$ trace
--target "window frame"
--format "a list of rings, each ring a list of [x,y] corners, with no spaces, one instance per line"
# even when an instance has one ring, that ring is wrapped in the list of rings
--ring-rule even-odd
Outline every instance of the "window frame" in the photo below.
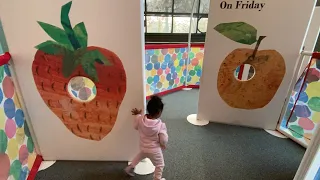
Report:
[[[174,4],[175,0],[172,0],[172,8],[171,12],[157,12],[147,11],[147,0],[144,0],[144,13],[145,21],[144,19],[145,40],[146,44],[150,43],[154,44],[155,43],[184,43],[188,42],[188,33],[174,33],[173,31],[174,17],[190,17],[191,13],[175,13],[174,10]],[[170,17],[171,19],[171,32],[169,33],[148,33],[147,30],[147,17],[150,16],[157,16]],[[203,43],[205,42],[205,38],[206,32],[201,32],[198,27],[199,27],[199,21],[203,18],[208,18],[208,14],[204,13],[198,13],[200,12],[200,8],[201,0],[199,0],[196,12],[194,12],[193,16],[196,20],[196,33],[192,33],[191,40],[191,42],[196,42]]]

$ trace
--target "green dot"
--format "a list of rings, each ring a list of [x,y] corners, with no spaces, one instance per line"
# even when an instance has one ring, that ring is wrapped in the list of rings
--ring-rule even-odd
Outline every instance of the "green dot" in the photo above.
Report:
[[[189,73],[190,76],[194,76],[196,72],[194,70],[190,70]]]
[[[291,130],[293,131],[291,131],[293,136],[297,138],[302,138],[304,133],[304,131],[302,127],[295,125],[290,125],[289,128]]]
[[[153,63],[157,63],[158,61],[158,56],[157,55],[153,55],[151,58],[151,62]]]
[[[31,138],[28,138],[27,143],[27,148],[29,153],[32,153],[34,150],[34,144]]]
[[[95,96],[96,94],[96,86],[93,86],[93,87],[92,91]]]
[[[194,57],[194,54],[195,53],[191,52],[189,54],[189,58],[191,61]]]
[[[177,66],[176,69],[176,71],[177,73],[181,71],[181,66]]]
[[[320,112],[320,97],[313,97],[308,101],[308,105],[311,110],[315,111]]]
[[[157,83],[157,87],[159,90],[162,86],[162,83],[160,82]]]
[[[182,59],[182,53],[178,53],[177,55],[177,59],[180,60]]]
[[[169,83],[170,87],[171,86],[174,84],[174,80],[170,80]]]
[[[160,55],[160,51],[161,50],[157,49],[153,52],[157,55]]]
[[[13,175],[14,179],[18,180],[20,176],[22,166],[20,161],[19,160],[15,160],[11,165],[10,170],[10,175]]]
[[[180,83],[184,83],[185,81],[185,77],[183,75],[180,79]]]
[[[148,77],[147,79],[147,83],[150,84],[153,82],[153,77]]]
[[[180,51],[180,49],[179,48],[175,48],[175,53],[179,53]]]
[[[173,88],[176,88],[177,86],[177,84],[175,84],[174,83]]]
[[[6,134],[5,134],[4,130],[0,130],[0,153],[5,153],[7,148],[8,139]]]
[[[201,70],[201,66],[200,65],[196,65],[198,66],[195,66],[195,69],[196,71]]]

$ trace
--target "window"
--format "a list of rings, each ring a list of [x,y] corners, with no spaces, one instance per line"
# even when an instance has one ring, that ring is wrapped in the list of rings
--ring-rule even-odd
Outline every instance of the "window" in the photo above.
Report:
[[[147,43],[168,42],[188,42],[188,34],[190,26],[190,17],[194,0],[144,0],[145,14],[145,29],[146,41]],[[206,30],[207,29],[209,6],[210,6],[210,0],[195,0],[194,12],[192,20],[192,42],[204,42]]]

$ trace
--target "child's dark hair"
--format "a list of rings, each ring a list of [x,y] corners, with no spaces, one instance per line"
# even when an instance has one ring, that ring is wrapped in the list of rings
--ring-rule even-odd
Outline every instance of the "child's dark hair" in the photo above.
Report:
[[[149,115],[154,116],[161,112],[162,112],[164,105],[161,98],[157,96],[151,96],[151,98],[148,103],[147,106],[147,110],[149,114]]]

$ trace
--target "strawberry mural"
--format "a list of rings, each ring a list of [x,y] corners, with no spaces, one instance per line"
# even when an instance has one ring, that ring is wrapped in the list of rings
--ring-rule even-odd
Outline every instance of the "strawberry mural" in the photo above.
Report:
[[[121,61],[117,55],[111,51],[100,47],[92,46],[88,46],[88,36],[85,25],[82,21],[72,28],[69,16],[72,1],[62,6],[61,11],[61,22],[63,29],[43,22],[38,22],[42,28],[53,40],[46,41],[36,46],[38,50],[35,55],[32,67],[33,76],[37,88],[43,100],[51,110],[64,124],[72,133],[81,138],[98,141],[105,137],[112,129],[116,121],[119,109],[126,92],[126,74]],[[75,99],[69,94],[67,89],[70,79],[77,76],[89,78],[95,83],[96,89],[96,97],[89,102],[82,102]]]

